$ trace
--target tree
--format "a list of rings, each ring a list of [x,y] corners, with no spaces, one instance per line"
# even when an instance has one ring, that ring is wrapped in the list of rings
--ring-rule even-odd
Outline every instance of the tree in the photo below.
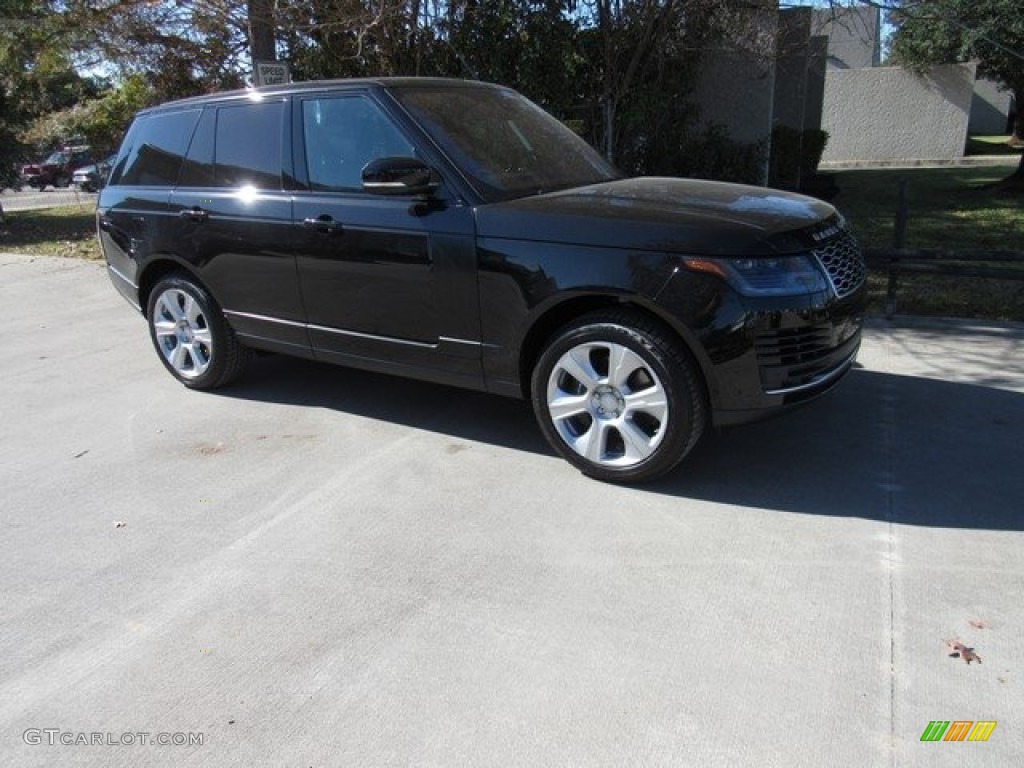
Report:
[[[161,100],[140,75],[131,75],[117,87],[111,88],[98,97],[83,99],[73,106],[40,116],[23,131],[22,136],[26,142],[35,146],[55,146],[70,137],[78,137],[91,146],[97,157],[116,150],[125,130],[136,112]]]
[[[7,24],[0,27],[0,78],[12,72],[0,94],[0,140],[14,133],[42,143],[73,129],[103,145],[128,106],[243,86],[254,60],[278,58],[289,63],[295,80],[402,75],[464,77],[512,85],[562,119],[632,173],[717,175],[722,158],[742,155],[742,148],[711,127],[701,132],[691,95],[700,57],[707,48],[757,48],[771,27],[759,15],[775,16],[770,0],[360,0],[6,0],[0,17],[10,8],[25,24],[25,40]],[[119,86],[112,92],[74,74],[73,65],[81,71],[100,70]],[[114,93],[129,81],[135,89],[122,97]],[[30,96],[52,91],[50,101]],[[706,167],[692,167],[699,157]]]
[[[238,88],[245,84],[244,73],[250,71],[250,31],[248,7],[242,0],[205,0],[199,3],[176,0],[117,0],[101,3],[90,0],[61,0],[53,22],[62,29],[79,66],[85,68],[98,65],[114,69],[120,77],[140,73],[165,100],[219,90]],[[264,17],[260,16],[255,31],[261,53],[266,43]],[[264,13],[257,1],[257,12]]]
[[[70,107],[82,99],[96,96],[103,86],[95,79],[79,75],[72,66],[64,30],[56,20],[56,3],[27,0],[6,0],[0,12],[0,187],[12,184],[16,177],[15,166],[33,151],[21,141],[21,134],[31,122],[44,114]]]
[[[892,55],[895,61],[916,70],[930,65],[970,60],[977,60],[979,75],[988,77],[998,82],[1013,93],[1018,107],[1013,130],[1013,140],[1024,143],[1024,21],[1024,13],[1018,0],[914,0],[888,6],[890,22],[896,26],[892,47]],[[1017,184],[1024,184],[1024,153],[1014,177]]]

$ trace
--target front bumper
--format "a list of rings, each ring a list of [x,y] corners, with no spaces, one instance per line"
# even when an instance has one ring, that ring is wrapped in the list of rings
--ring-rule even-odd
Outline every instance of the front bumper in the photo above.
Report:
[[[688,339],[704,375],[714,426],[725,426],[759,420],[819,396],[836,386],[854,365],[860,344],[866,282],[840,300],[832,291],[806,296],[753,299],[742,297],[719,279],[680,271],[657,300],[694,336]],[[694,302],[693,296],[703,296],[701,302]]]
[[[713,420],[717,427],[763,419],[787,408],[814,399],[835,387],[854,365],[861,341],[863,309],[863,289],[842,301],[832,299],[813,309],[780,309],[772,311],[754,311],[747,316],[732,346],[732,350],[743,349],[742,353],[714,367],[713,375],[717,378],[719,397],[712,402]]]

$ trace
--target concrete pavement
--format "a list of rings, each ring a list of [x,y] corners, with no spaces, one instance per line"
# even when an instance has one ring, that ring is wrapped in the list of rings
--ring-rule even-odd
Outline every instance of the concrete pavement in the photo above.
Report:
[[[652,487],[620,488],[589,481],[547,450],[525,403],[275,357],[258,359],[241,384],[219,395],[188,392],[165,373],[152,351],[143,320],[116,295],[99,263],[0,254],[0,299],[5,310],[0,345],[0,526],[0,764],[23,766],[398,766],[1011,766],[1024,754],[1024,608],[1024,464],[1024,326],[904,320],[870,326],[857,368],[833,394],[783,418],[711,435],[676,473]],[[922,732],[933,721],[998,721],[987,743],[921,743]],[[943,642],[955,638],[976,649],[981,664],[949,657]],[[198,744],[143,745],[161,733]]]

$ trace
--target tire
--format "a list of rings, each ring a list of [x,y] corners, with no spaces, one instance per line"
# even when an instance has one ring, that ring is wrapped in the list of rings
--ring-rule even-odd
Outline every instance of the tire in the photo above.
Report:
[[[673,469],[697,444],[706,426],[708,407],[704,386],[695,364],[680,340],[659,323],[635,311],[611,310],[588,314],[557,332],[541,354],[532,374],[532,397],[535,414],[548,443],[564,458],[591,478],[617,483],[636,483],[654,480]]]
[[[240,343],[225,319],[220,308],[204,287],[183,274],[172,274],[160,280],[150,293],[147,305],[147,318],[151,339],[161,361],[170,373],[186,387],[199,390],[211,390],[228,385],[239,377],[251,355],[250,351]]]

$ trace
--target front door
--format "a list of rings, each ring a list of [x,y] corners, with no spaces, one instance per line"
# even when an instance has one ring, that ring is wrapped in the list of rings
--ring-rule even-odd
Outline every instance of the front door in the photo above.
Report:
[[[297,245],[297,266],[312,346],[317,357],[385,371],[472,386],[481,380],[479,330],[473,219],[471,210],[442,189],[435,204],[421,206],[409,197],[388,197],[363,192],[360,173],[367,163],[376,158],[418,156],[415,146],[387,113],[367,92],[304,97],[297,102],[296,131],[304,151],[300,152],[306,189],[294,193],[294,233]]]

